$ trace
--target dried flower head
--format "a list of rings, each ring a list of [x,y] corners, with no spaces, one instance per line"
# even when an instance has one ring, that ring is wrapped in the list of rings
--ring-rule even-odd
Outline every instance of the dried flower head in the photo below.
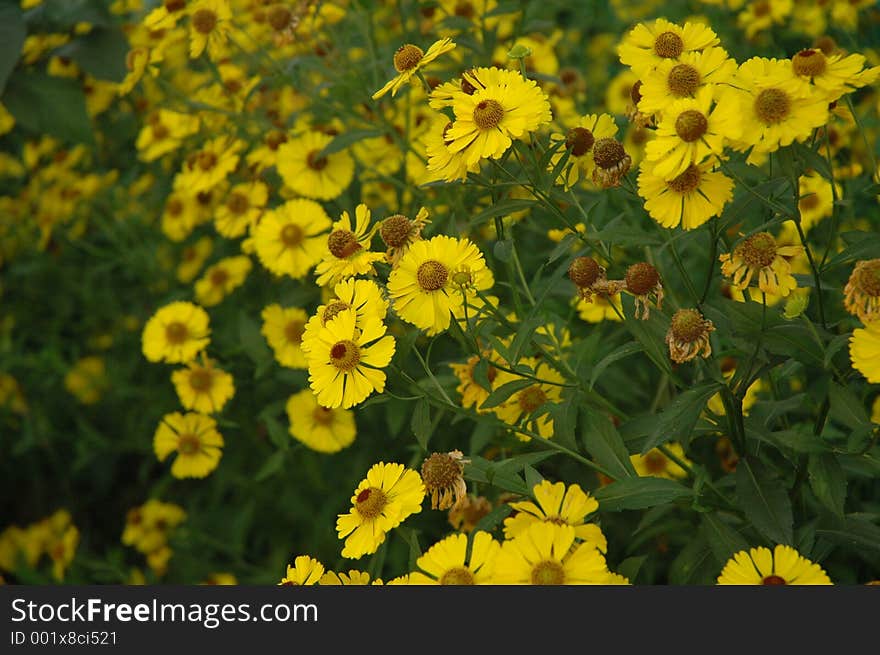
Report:
[[[646,262],[632,264],[628,269],[625,276],[626,290],[635,297],[635,317],[644,320],[649,319],[649,303],[653,301],[658,310],[661,306],[663,297],[663,289],[658,271],[654,266]]]
[[[604,188],[614,187],[620,185],[620,180],[629,170],[633,161],[626,152],[621,142],[611,136],[596,141],[593,147],[593,158],[596,166],[593,172],[593,182]]]
[[[426,494],[430,494],[432,509],[439,509],[444,510],[460,503],[467,493],[466,484],[463,477],[464,464],[470,462],[464,458],[461,451],[456,450],[446,453],[433,453],[422,463],[421,474],[426,490]]]
[[[856,316],[865,323],[880,319],[880,259],[858,261],[844,289],[844,304],[847,311]]]
[[[705,358],[711,354],[711,346],[709,340],[710,333],[715,330],[714,324],[708,320],[696,309],[681,309],[673,315],[665,340],[669,348],[670,358],[677,363],[684,363],[700,355]]]

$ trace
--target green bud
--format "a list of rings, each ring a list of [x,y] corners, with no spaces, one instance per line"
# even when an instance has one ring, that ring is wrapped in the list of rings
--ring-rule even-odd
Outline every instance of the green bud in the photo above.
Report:
[[[792,294],[786,301],[784,309],[784,317],[787,319],[792,320],[798,317],[805,311],[809,304],[809,294]]]
[[[507,54],[508,57],[512,59],[524,59],[532,54],[531,48],[521,44],[516,44],[513,48],[511,48]]]

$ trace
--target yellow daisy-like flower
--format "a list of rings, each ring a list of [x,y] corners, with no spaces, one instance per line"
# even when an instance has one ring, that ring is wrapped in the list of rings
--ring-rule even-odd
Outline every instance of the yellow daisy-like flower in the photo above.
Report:
[[[324,235],[332,222],[320,204],[312,200],[304,199],[295,199],[287,202],[271,211],[266,212],[253,231],[254,245],[258,258],[265,268],[277,275],[288,275],[294,278],[304,278],[308,273],[321,259],[324,248]]]
[[[850,339],[850,355],[853,367],[864,375],[869,383],[876,384],[880,383],[880,321],[873,321],[866,324],[864,328],[856,329]]]
[[[872,408],[871,421],[876,424],[880,424],[880,396],[875,398]]]
[[[489,389],[482,386],[485,382],[477,381],[474,374],[477,365],[481,359],[479,355],[472,355],[464,364],[451,362],[450,366],[459,381],[456,391],[461,395],[461,406],[465,408],[474,407],[479,414],[491,413],[491,409],[481,409],[481,405],[500,384],[496,382],[499,370],[490,364],[486,370],[486,380],[489,384]],[[481,358],[489,359],[492,352],[485,352]]]
[[[774,24],[782,24],[791,13],[794,5],[793,0],[752,0],[737,17],[737,25],[745,30],[746,36],[750,39],[760,32],[768,29]]]
[[[324,574],[325,568],[323,564],[310,556],[302,555],[295,558],[293,567],[288,564],[286,574],[278,584],[278,586],[305,586],[318,584]]]
[[[189,362],[186,368],[178,370],[172,373],[171,379],[181,403],[185,409],[192,410],[204,414],[211,414],[221,411],[227,402],[234,396],[235,390],[233,377],[228,373],[214,366],[214,362],[204,357],[202,363]]]
[[[503,542],[495,567],[495,583],[502,584],[561,585],[607,584],[610,576],[604,557],[594,544],[587,542],[576,544],[575,529],[569,525],[559,525],[547,522],[536,522],[514,538]]]
[[[384,392],[386,376],[382,369],[388,365],[395,350],[395,339],[385,333],[386,327],[380,320],[371,317],[358,328],[354,310],[344,310],[329,321],[310,344],[307,354],[310,385],[321,405],[332,409],[339,407],[349,408],[363,401],[374,391]]]
[[[532,525],[538,522],[551,523],[558,525],[569,525],[574,528],[576,538],[591,543],[604,553],[607,549],[607,541],[598,525],[585,522],[587,516],[598,509],[598,503],[590,494],[583,491],[579,485],[573,484],[567,487],[563,482],[552,483],[544,480],[533,487],[533,496],[537,502],[525,501],[509,503],[515,512],[504,520],[504,533],[506,539],[512,539],[523,533]]]
[[[639,23],[626,35],[617,50],[621,63],[629,67],[640,77],[666,60],[678,60],[685,53],[702,50],[719,44],[719,39],[712,29],[705,24],[686,22],[683,27],[661,18],[649,24]]]
[[[210,331],[208,314],[204,309],[190,302],[177,301],[160,308],[146,323],[142,335],[142,347],[145,357],[152,362],[184,363],[190,361],[209,344]]]
[[[232,12],[228,0],[199,0],[190,8],[190,48],[189,53],[191,58],[199,57],[206,49],[212,61],[218,61],[224,56],[226,51],[225,47],[232,25]]]
[[[777,545],[772,552],[766,547],[751,548],[748,552],[744,550],[737,553],[727,562],[717,580],[718,585],[829,585],[833,583],[819,565],[803,557],[792,547],[785,545]]]
[[[670,181],[682,174],[693,164],[700,164],[708,158],[720,156],[723,152],[725,140],[740,137],[740,126],[737,108],[732,95],[726,94],[718,103],[713,103],[713,88],[705,87],[698,91],[695,98],[685,98],[674,102],[664,111],[662,120],[658,124],[655,137],[645,147],[645,160],[655,175]]]
[[[605,114],[590,114],[580,118],[577,124],[564,135],[551,134],[551,147],[554,141],[564,141],[564,145],[556,150],[548,166],[548,170],[552,171],[556,168],[567,151],[568,159],[560,171],[556,182],[563,185],[567,190],[576,184],[580,178],[591,179],[595,165],[593,154],[593,147],[598,139],[613,137],[617,134],[617,127],[612,116]]]
[[[264,308],[261,314],[263,322],[261,331],[272,349],[276,359],[281,365],[291,368],[304,369],[309,367],[302,349],[303,335],[308,317],[306,312],[299,308],[284,308],[277,304],[273,304]]]
[[[391,272],[387,285],[395,310],[402,319],[426,331],[430,335],[437,334],[448,328],[454,313],[462,308],[466,298],[476,297],[476,290],[483,291],[494,285],[494,278],[480,251],[470,240],[439,235],[430,239],[413,243],[408,251],[400,260],[397,268]]]
[[[719,47],[712,47],[699,51],[684,53],[676,60],[663,60],[656,68],[645,74],[639,89],[640,98],[637,106],[639,111],[646,115],[661,114],[675,101],[684,98],[694,98],[700,90],[709,85],[716,85],[728,83],[737,69],[736,61],[729,57],[726,51]]]
[[[371,280],[349,278],[336,284],[334,288],[334,297],[318,307],[314,314],[307,322],[302,338],[303,350],[307,352],[310,348],[310,344],[326,324],[330,320],[342,311],[350,309],[354,310],[356,315],[356,327],[360,328],[365,320],[372,318],[384,321],[389,305],[377,283]]]
[[[250,227],[255,224],[262,213],[268,199],[268,187],[262,182],[256,181],[235,185],[229,192],[224,203],[220,205],[214,218],[214,226],[219,234],[229,239],[242,237]]]
[[[146,125],[141,130],[136,141],[136,146],[140,160],[147,162],[151,162],[175,150],[181,146],[185,138],[198,132],[199,126],[199,121],[198,117],[180,113],[161,108],[151,114]]]
[[[832,215],[833,208],[835,190],[839,199],[842,195],[841,186],[836,184],[833,190],[830,182],[816,172],[810,172],[799,177],[799,196],[798,207],[804,232],[808,231],[824,218]]]
[[[384,253],[370,252],[370,243],[376,229],[370,227],[371,211],[362,203],[355,208],[355,217],[353,222],[347,210],[343,212],[339,220],[333,223],[331,232],[327,237],[321,260],[316,267],[317,285],[322,286],[334,284],[344,279],[365,274],[375,274],[374,263],[384,259]]]
[[[342,572],[338,573],[331,571],[326,572],[321,578],[319,582],[320,585],[362,585],[381,584],[381,580],[378,579],[371,582],[370,574],[356,570],[350,570],[346,573]]]
[[[414,44],[406,44],[399,47],[393,57],[393,65],[398,74],[372,95],[374,101],[391,91],[392,98],[409,79],[425,66],[444,54],[454,49],[457,45],[448,38],[444,38],[433,43],[426,52]]]
[[[523,422],[545,438],[553,437],[553,420],[547,412],[547,404],[559,403],[564,379],[558,372],[547,364],[531,358],[523,358],[520,363],[533,367],[536,377],[556,384],[538,382],[515,393],[493,410],[502,421],[515,426]],[[499,374],[498,386],[522,378],[502,370]],[[530,439],[527,435],[516,434],[520,440],[526,441]]]
[[[468,172],[479,172],[479,162],[469,164],[466,160],[466,151],[452,152],[449,147],[453,143],[447,134],[454,124],[444,115],[440,115],[433,120],[432,127],[424,133],[423,140],[427,157],[427,182],[442,180],[449,182],[466,179]]]
[[[97,356],[88,356],[79,359],[67,373],[64,379],[65,389],[74,395],[82,403],[88,405],[98,402],[107,386],[106,369],[104,359]],[[5,404],[0,400],[0,408]]]
[[[172,453],[178,453],[171,468],[171,474],[177,478],[204,478],[216,468],[222,455],[223,437],[216,429],[216,423],[213,418],[197,413],[183,414],[176,412],[164,416],[154,436],[154,452],[161,463]]]
[[[791,273],[791,265],[787,258],[803,253],[803,247],[799,245],[779,246],[775,238],[768,232],[759,232],[748,237],[739,243],[731,253],[725,253],[719,256],[722,274],[730,279],[733,286],[741,291],[745,291],[750,285],[754,277],[757,276],[758,287],[764,293],[787,297],[797,286],[796,280]]]
[[[847,311],[856,316],[864,323],[880,320],[880,259],[857,261],[844,289],[844,305]]]
[[[46,550],[52,562],[52,576],[57,582],[61,582],[64,578],[65,572],[73,560],[80,540],[80,533],[76,526],[71,525],[65,529],[62,535],[46,546]]]
[[[791,58],[791,65],[797,81],[802,85],[813,86],[829,103],[836,102],[842,95],[875,83],[880,75],[880,65],[865,69],[866,58],[860,54],[845,55],[841,52],[827,55],[817,48],[808,48],[800,51]]]
[[[207,269],[202,277],[195,284],[195,296],[197,301],[204,306],[213,306],[218,304],[233,291],[244,283],[252,267],[251,258],[245,255],[240,255],[223,259]]]
[[[288,141],[278,148],[276,165],[279,174],[287,187],[299,195],[318,200],[331,200],[338,197],[350,184],[354,173],[354,160],[345,149],[325,155],[321,155],[322,150],[334,139],[329,135],[312,129],[298,137]]]
[[[244,144],[241,140],[220,136],[209,141],[197,152],[193,153],[187,158],[181,171],[174,179],[174,188],[189,194],[196,194],[208,191],[225,181],[226,177],[237,167],[240,158],[239,151],[243,149]]]
[[[645,199],[645,208],[649,215],[660,225],[667,228],[681,227],[686,230],[695,229],[713,217],[721,214],[726,203],[732,200],[734,182],[719,171],[713,170],[714,164],[711,160],[698,164],[691,164],[682,173],[668,181],[653,173],[651,164],[642,164],[638,179],[638,191],[640,196]]]
[[[179,282],[186,284],[192,281],[200,271],[205,262],[211,254],[213,250],[213,240],[209,237],[205,236],[200,238],[193,244],[183,249],[180,256],[180,262],[177,267],[176,272],[176,277]]]
[[[615,321],[623,321],[623,309],[619,293],[610,297],[600,294],[594,294],[589,302],[581,298],[577,299],[576,307],[579,317],[586,322],[591,323],[599,323],[606,320]]]
[[[644,455],[631,455],[630,459],[636,471],[639,476],[656,477],[664,478],[673,480],[684,479],[688,473],[656,447]],[[682,446],[677,443],[671,442],[665,445],[675,456],[686,464],[690,465],[690,460],[686,457]]]
[[[731,84],[736,88],[730,93],[739,98],[738,111],[742,128],[738,141],[733,145],[741,151],[753,146],[750,163],[757,154],[772,152],[795,141],[801,141],[809,137],[814,129],[825,124],[828,118],[828,103],[821,94],[793,85],[794,74],[789,61],[754,57],[741,64]]]
[[[290,435],[316,452],[335,453],[351,445],[356,437],[356,427],[353,411],[339,408],[331,409],[320,405],[311,390],[306,389],[290,396],[285,407],[290,425],[289,429]]]
[[[475,89],[474,93],[457,96],[453,105],[455,120],[452,126],[446,131],[444,139],[450,142],[447,148],[453,153],[465,152],[464,162],[469,166],[474,165],[484,158],[500,158],[511,145],[514,138],[519,139],[551,121],[550,105],[547,97],[534,80],[523,79],[521,75],[512,76],[507,83],[481,87],[481,81],[465,72],[463,77],[469,81]]]
[[[352,507],[349,513],[338,515],[336,527],[340,539],[345,540],[341,556],[356,559],[374,552],[384,542],[386,533],[398,526],[410,515],[421,511],[425,492],[424,486],[418,473],[399,464],[381,462],[372,466],[355,490],[351,499]]]
[[[502,547],[489,533],[480,531],[474,534],[472,545],[468,556],[468,537],[464,534],[451,535],[436,543],[415,562],[420,570],[409,574],[409,585],[469,585],[492,584],[495,563]]]

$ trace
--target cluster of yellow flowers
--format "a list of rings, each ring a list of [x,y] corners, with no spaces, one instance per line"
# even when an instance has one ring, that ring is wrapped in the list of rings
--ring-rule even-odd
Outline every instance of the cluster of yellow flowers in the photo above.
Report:
[[[51,562],[53,579],[59,582],[63,581],[67,569],[73,560],[80,540],[80,531],[72,522],[72,517],[67,510],[61,509],[49,516],[23,528],[15,525],[8,526],[0,535],[0,571],[13,572],[18,571],[22,564],[31,569],[37,568],[45,555]]]

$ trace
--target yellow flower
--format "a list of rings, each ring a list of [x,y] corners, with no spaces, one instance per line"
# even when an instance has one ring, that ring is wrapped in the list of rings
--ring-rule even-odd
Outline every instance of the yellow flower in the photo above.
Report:
[[[583,299],[579,298],[576,305],[579,317],[583,320],[589,323],[599,323],[606,320],[615,321],[622,321],[623,310],[619,293],[609,298],[601,294],[595,294],[590,302]]]
[[[324,573],[324,565],[318,561],[308,556],[303,555],[295,558],[293,566],[288,565],[286,574],[278,584],[281,586],[297,586],[314,585],[318,583]]]
[[[336,453],[352,444],[356,435],[356,428],[353,411],[339,408],[331,409],[320,406],[311,390],[306,389],[290,396],[285,407],[290,424],[289,431],[291,436],[315,451],[325,453]]]
[[[304,199],[296,199],[287,202],[271,211],[267,211],[257,225],[253,232],[255,250],[259,259],[265,268],[277,275],[288,275],[294,278],[304,278],[311,268],[321,260],[323,248],[323,235],[330,226],[330,219],[320,204],[312,200]]]
[[[190,8],[190,49],[189,53],[191,58],[199,57],[207,48],[211,61],[219,61],[226,53],[226,44],[231,27],[232,19],[232,11],[227,0],[199,0]]]
[[[0,410],[9,411],[19,414],[26,414],[28,411],[28,406],[17,380],[7,373],[0,372]]]
[[[231,375],[219,368],[215,368],[212,360],[204,358],[201,364],[194,361],[188,363],[186,368],[180,369],[172,373],[171,379],[181,403],[185,409],[192,410],[204,414],[218,413],[233,396],[235,392],[234,381]]]
[[[190,361],[209,344],[210,331],[208,314],[204,309],[190,302],[176,301],[161,308],[146,322],[142,335],[142,347],[145,357],[152,362],[184,363]]]
[[[536,522],[514,538],[503,542],[495,567],[495,584],[561,585],[607,584],[610,574],[603,556],[593,543],[585,542],[575,545],[575,529],[570,526],[543,522]]]
[[[410,515],[421,511],[425,492],[424,486],[418,473],[399,464],[381,462],[373,465],[355,490],[351,500],[352,507],[349,513],[338,515],[336,527],[340,539],[345,539],[342,556],[355,559],[374,552],[384,542],[386,533],[398,526]]]
[[[230,573],[222,572],[215,572],[207,575],[201,584],[216,586],[220,586],[237,585],[238,583],[236,576]]]
[[[310,344],[326,324],[330,320],[342,311],[350,309],[354,310],[356,315],[356,327],[360,328],[366,319],[375,318],[384,321],[389,304],[376,282],[370,280],[349,278],[336,284],[334,288],[334,297],[318,307],[314,314],[309,320],[302,335],[303,351],[307,352],[310,348]]]
[[[199,222],[199,209],[196,197],[180,191],[172,191],[166,200],[161,220],[161,229],[164,235],[173,241],[178,242],[183,241],[192,231]]]
[[[713,104],[713,89],[705,87],[698,91],[695,98],[686,98],[675,101],[664,110],[663,117],[658,124],[655,138],[646,144],[645,160],[655,175],[670,181],[681,175],[693,164],[700,164],[708,158],[720,156],[723,152],[725,140],[740,137],[740,127],[737,107],[730,94],[724,95],[719,102]]]
[[[792,13],[793,5],[793,0],[753,0],[737,17],[737,25],[744,29],[748,38],[752,38],[760,32],[768,29],[774,24],[781,24]]]
[[[868,382],[872,384],[880,384],[880,321],[873,321],[866,324],[864,328],[856,329],[850,339],[850,355],[853,367],[864,375]]]
[[[305,311],[299,308],[284,308],[277,304],[273,304],[264,308],[261,315],[263,322],[261,331],[272,349],[276,360],[283,366],[291,368],[304,369],[308,367],[305,355],[301,348],[305,326],[308,317]]]
[[[72,525],[65,529],[62,535],[47,545],[47,551],[52,561],[52,574],[54,579],[59,582],[63,580],[65,572],[67,568],[73,560],[79,541],[80,534],[78,529]]]
[[[386,326],[376,318],[367,319],[359,329],[356,324],[355,310],[344,310],[328,321],[310,345],[307,355],[310,385],[321,405],[333,409],[339,407],[349,408],[363,401],[374,391],[384,392],[386,375],[381,369],[388,365],[395,350],[395,338],[385,334]]]
[[[466,151],[453,152],[449,148],[453,141],[447,136],[453,124],[443,113],[433,118],[430,129],[426,131],[423,140],[427,157],[427,182],[442,180],[449,182],[466,179],[468,172],[479,172],[479,162],[469,163],[465,160]]]
[[[181,252],[180,259],[176,272],[176,276],[178,281],[184,284],[191,282],[199,272],[201,268],[213,251],[213,240],[209,237],[205,236],[200,238],[192,245],[187,247]]]
[[[800,51],[791,58],[791,65],[796,79],[800,84],[814,87],[825,99],[829,103],[835,102],[844,94],[875,83],[880,75],[880,65],[864,69],[866,58],[860,54],[845,55],[841,53],[827,55],[819,49],[809,48]]]
[[[197,152],[190,155],[186,160],[183,167],[174,180],[174,188],[192,194],[208,191],[225,181],[228,174],[234,171],[239,161],[239,151],[243,149],[244,144],[241,140],[220,136],[209,141]]]
[[[195,296],[197,301],[204,306],[212,306],[220,303],[223,299],[244,282],[252,267],[250,256],[240,255],[223,259],[207,269],[203,276],[195,284]]]
[[[350,570],[346,573],[338,573],[331,571],[326,572],[320,579],[319,585],[360,585],[381,584],[381,580],[378,579],[371,582],[369,573],[363,572],[356,570]]]
[[[166,544],[169,532],[186,519],[186,512],[178,505],[171,503],[165,503],[155,499],[150,499],[142,505],[131,509],[127,512],[125,525],[121,538],[123,544],[135,547],[138,551],[145,554],[158,550]]]
[[[332,230],[328,236],[321,260],[316,267],[317,285],[322,286],[334,284],[344,279],[365,274],[375,274],[374,263],[384,259],[384,253],[370,252],[370,245],[375,229],[370,227],[370,209],[362,203],[356,207],[353,223],[348,212],[344,210],[339,220],[333,223]]]
[[[279,174],[286,185],[296,193],[307,198],[322,200],[331,200],[338,197],[350,184],[354,173],[354,161],[346,149],[321,156],[321,152],[333,140],[332,136],[315,130],[311,130],[292,140],[286,142],[278,148],[276,165]]]
[[[705,24],[686,22],[683,27],[661,18],[649,24],[639,23],[625,36],[623,42],[617,47],[621,63],[630,67],[640,78],[665,60],[678,61],[684,53],[703,50],[719,43],[719,39],[712,29]]]
[[[472,545],[468,555],[468,537],[464,534],[454,534],[436,543],[415,562],[420,570],[409,574],[409,585],[469,585],[494,584],[493,575],[495,563],[502,547],[489,533],[480,531],[474,534]]]
[[[486,380],[478,383],[474,375],[477,364],[483,359],[490,359],[491,352],[484,352],[482,359],[479,355],[472,355],[464,364],[454,363],[449,364],[459,381],[456,391],[462,395],[461,404],[463,408],[474,407],[477,412],[482,414],[491,413],[491,409],[481,409],[481,405],[488,397],[490,393],[500,386],[500,382],[497,383],[499,370],[490,364],[486,369]],[[482,387],[485,381],[489,382],[489,388]]]
[[[847,311],[856,316],[864,323],[880,320],[880,258],[876,259],[858,261],[855,266],[844,289],[844,305]]]
[[[558,372],[545,363],[532,358],[524,358],[519,363],[532,367],[535,377],[548,382],[537,382],[513,394],[505,401],[493,409],[495,413],[501,420],[515,427],[522,422],[544,438],[552,438],[554,433],[553,420],[547,411],[548,405],[560,402],[562,385],[564,380]],[[501,370],[498,382],[499,386],[521,377]],[[517,433],[518,438],[527,442],[530,437]]]
[[[78,360],[74,366],[66,375],[64,381],[65,388],[84,404],[94,404],[99,400],[107,385],[106,370],[103,358],[96,356],[88,356]]]
[[[461,315],[465,301],[472,305],[477,290],[484,291],[494,285],[494,278],[480,251],[470,240],[439,235],[428,240],[415,242],[400,260],[398,266],[389,274],[388,291],[396,311],[401,318],[432,335],[440,333],[448,328],[453,315]]]
[[[172,453],[177,452],[170,473],[177,478],[204,478],[216,468],[222,455],[223,437],[216,429],[216,423],[214,419],[198,413],[183,414],[176,412],[164,416],[154,436],[154,452],[161,463]]]
[[[156,112],[150,115],[148,122],[141,130],[136,141],[136,147],[139,152],[139,157],[142,161],[151,162],[179,148],[183,144],[183,140],[199,131],[199,117],[159,108]]]
[[[717,580],[719,585],[829,585],[833,583],[819,565],[803,557],[792,547],[785,545],[777,545],[772,552],[766,547],[751,548],[748,552],[744,550],[737,553],[727,562]]]
[[[831,182],[812,170],[799,178],[799,197],[798,208],[800,213],[803,231],[808,231],[824,218],[832,215],[833,211],[834,194],[836,193],[838,198],[842,197],[842,188],[836,183],[833,191]]]
[[[679,99],[696,97],[699,91],[710,85],[717,100],[717,85],[726,84],[737,70],[737,64],[722,47],[711,47],[704,50],[684,53],[676,60],[667,59],[663,61],[654,69],[646,73],[638,90],[640,97],[637,107],[639,111],[646,115],[661,114],[674,102]]]
[[[630,459],[636,471],[639,476],[658,477],[673,480],[686,478],[688,473],[656,447],[644,455],[631,455]],[[690,464],[681,445],[677,443],[671,442],[665,445],[675,456],[686,464]]]
[[[732,201],[734,184],[732,180],[719,171],[713,170],[714,166],[713,161],[706,161],[700,164],[690,164],[682,173],[670,180],[666,180],[653,172],[651,164],[641,164],[638,180],[638,191],[640,196],[645,199],[645,208],[649,215],[660,225],[667,228],[674,228],[680,225],[685,230],[695,229],[714,216],[719,216],[727,202]]]
[[[554,141],[564,141],[564,145],[555,151],[548,166],[549,171],[555,170],[567,151],[568,158],[565,164],[559,172],[556,183],[564,186],[566,190],[575,185],[581,177],[591,180],[595,164],[593,157],[593,147],[598,139],[613,137],[617,134],[617,127],[612,116],[605,114],[593,114],[583,116],[579,119],[577,124],[564,135],[551,134],[551,147]]]
[[[759,232],[748,237],[739,243],[731,253],[725,253],[719,256],[722,265],[721,270],[723,275],[731,279],[732,286],[744,292],[750,285],[753,278],[757,275],[758,287],[764,293],[786,297],[797,287],[797,283],[791,272],[791,265],[786,257],[793,257],[803,252],[803,247],[798,245],[779,246],[773,236],[766,232]]]
[[[214,218],[214,226],[219,234],[227,238],[237,238],[243,236],[252,225],[256,224],[268,200],[268,187],[262,182],[256,181],[236,185],[229,191],[224,203],[220,205]]]
[[[607,549],[607,541],[598,525],[585,522],[587,516],[598,510],[599,504],[590,494],[583,491],[579,485],[573,484],[567,487],[563,482],[552,483],[544,480],[533,487],[533,496],[537,502],[525,501],[509,503],[515,512],[504,520],[504,534],[506,539],[512,539],[523,533],[532,525],[540,522],[561,525],[569,525],[574,528],[576,538],[591,543],[604,553]]]
[[[486,86],[474,75],[465,73],[463,77],[476,89],[472,94],[456,96],[454,103],[455,121],[443,138],[451,143],[447,146],[452,153],[465,152],[465,163],[470,166],[485,158],[500,158],[512,143],[513,138],[522,138],[551,120],[550,104],[546,96],[534,80],[526,80],[517,74],[505,84],[491,84]]]
[[[876,424],[880,424],[880,396],[877,396],[874,401],[872,408],[871,421]]]
[[[393,97],[409,79],[426,65],[445,53],[452,50],[457,46],[448,37],[434,42],[425,53],[419,46],[408,44],[400,46],[394,54],[393,61],[397,75],[388,82],[380,89],[371,96],[374,101],[383,96],[390,90]]]
[[[772,152],[795,141],[801,141],[809,137],[814,129],[825,124],[828,118],[828,102],[818,93],[793,85],[794,75],[789,61],[754,57],[740,65],[737,73],[733,78],[731,94],[738,98],[738,111],[742,129],[735,146],[738,150],[745,150],[751,146],[753,150],[748,159],[750,163],[763,153]]]

